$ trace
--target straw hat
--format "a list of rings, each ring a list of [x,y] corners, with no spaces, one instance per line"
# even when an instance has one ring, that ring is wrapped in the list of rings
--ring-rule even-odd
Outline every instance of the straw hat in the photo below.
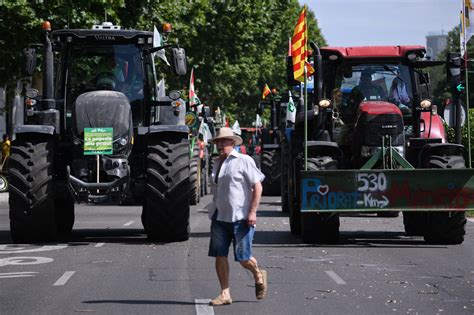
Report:
[[[236,146],[242,144],[243,141],[241,137],[237,135],[235,135],[231,128],[225,127],[223,127],[218,130],[216,137],[215,137],[209,141],[215,143],[216,140],[225,139],[229,139],[234,141]]]

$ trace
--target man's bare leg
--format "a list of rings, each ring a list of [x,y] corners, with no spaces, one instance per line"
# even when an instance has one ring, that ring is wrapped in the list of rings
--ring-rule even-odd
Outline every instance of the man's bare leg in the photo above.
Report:
[[[263,283],[263,279],[262,274],[258,266],[257,260],[253,257],[246,261],[240,261],[240,264],[245,268],[251,272],[252,272],[253,275],[256,283],[262,284]]]
[[[220,256],[216,257],[215,265],[218,278],[221,288],[221,298],[224,299],[230,299],[229,276],[229,265],[228,260],[226,256]]]

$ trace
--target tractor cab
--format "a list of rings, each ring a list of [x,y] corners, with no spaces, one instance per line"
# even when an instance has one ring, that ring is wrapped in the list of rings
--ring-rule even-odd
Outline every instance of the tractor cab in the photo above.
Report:
[[[321,48],[324,65],[324,94],[331,100],[336,119],[333,128],[334,140],[344,153],[345,159],[349,164],[345,167],[360,168],[371,157],[382,148],[384,141],[390,139],[390,144],[400,155],[405,156],[406,139],[413,138],[433,138],[432,142],[445,142],[443,125],[434,122],[440,122],[441,118],[432,110],[430,101],[422,102],[429,97],[426,76],[422,71],[423,67],[442,64],[423,60],[425,49],[421,46],[383,46],[377,47]],[[431,132],[425,133],[429,128]]]

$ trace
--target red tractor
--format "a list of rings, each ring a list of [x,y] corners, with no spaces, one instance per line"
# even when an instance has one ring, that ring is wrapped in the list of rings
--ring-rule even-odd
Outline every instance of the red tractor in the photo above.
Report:
[[[464,239],[466,219],[464,210],[474,208],[474,170],[465,168],[464,149],[463,145],[447,143],[443,122],[430,100],[428,74],[423,70],[427,67],[445,65],[444,61],[430,61],[425,59],[425,48],[420,46],[338,47],[325,47],[320,49],[312,43],[315,54],[315,89],[307,108],[307,119],[305,124],[304,111],[300,106],[295,127],[291,136],[291,150],[284,158],[289,159],[288,192],[291,231],[296,234],[301,234],[304,241],[311,243],[336,243],[339,236],[339,213],[344,212],[374,212],[381,216],[396,216],[402,210],[405,230],[408,235],[423,235],[426,241],[433,243],[461,243]],[[303,137],[306,126],[307,136]]]

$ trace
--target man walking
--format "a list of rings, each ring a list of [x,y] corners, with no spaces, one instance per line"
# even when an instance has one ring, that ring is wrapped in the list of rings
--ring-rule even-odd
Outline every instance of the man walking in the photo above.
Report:
[[[254,160],[249,156],[238,153],[233,147],[242,143],[241,137],[234,134],[231,128],[223,127],[211,141],[216,145],[219,155],[212,172],[214,197],[213,206],[209,212],[209,216],[212,221],[211,226],[211,237],[209,249],[209,256],[214,257],[216,270],[221,289],[221,294],[209,303],[214,306],[232,304],[229,285],[229,264],[227,258],[231,242],[233,243],[234,253],[234,259],[253,274],[255,281],[256,299],[263,299],[267,292],[267,272],[259,268],[257,261],[252,254],[252,244],[257,218],[256,214],[262,191],[262,183],[264,176],[256,166]]]

